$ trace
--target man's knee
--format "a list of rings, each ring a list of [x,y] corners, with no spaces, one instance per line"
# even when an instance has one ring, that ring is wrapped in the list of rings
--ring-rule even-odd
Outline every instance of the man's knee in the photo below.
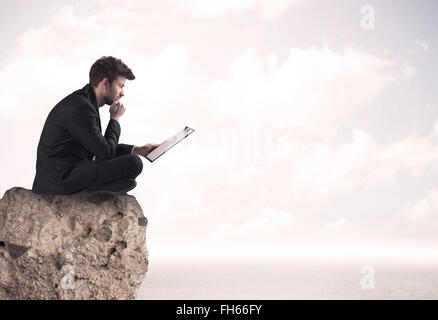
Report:
[[[143,167],[143,163],[140,157],[140,156],[133,154],[131,156],[130,154],[130,159],[131,163],[130,166],[132,169],[135,175],[139,175],[142,171]]]

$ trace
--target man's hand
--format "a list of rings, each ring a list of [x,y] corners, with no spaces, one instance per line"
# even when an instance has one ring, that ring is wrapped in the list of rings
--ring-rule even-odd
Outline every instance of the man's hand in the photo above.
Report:
[[[159,146],[161,144],[157,144],[149,143],[143,146],[135,146],[133,150],[133,154],[136,154],[140,156],[146,157],[147,154]]]
[[[111,116],[109,117],[112,119],[119,121],[120,117],[124,114],[125,110],[126,110],[123,104],[120,100],[115,100],[110,107],[109,111]]]

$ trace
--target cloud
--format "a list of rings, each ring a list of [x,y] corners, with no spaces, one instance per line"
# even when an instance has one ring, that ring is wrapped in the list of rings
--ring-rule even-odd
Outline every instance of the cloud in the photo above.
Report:
[[[206,241],[213,240],[213,242],[221,241],[223,243],[231,243],[236,246],[243,247],[252,246],[261,244],[265,245],[270,244],[278,244],[280,240],[290,239],[290,235],[294,232],[295,217],[291,212],[267,207],[266,207],[259,210],[256,214],[249,218],[244,220],[240,223],[222,222],[217,225],[213,233],[206,237]]]
[[[194,70],[193,64],[183,44],[177,43],[164,46],[158,56],[146,61],[139,54],[131,53],[129,49],[136,34],[134,26],[121,23],[128,14],[123,12],[116,14],[110,10],[84,18],[77,17],[72,7],[66,6],[52,20],[50,26],[36,30],[30,30],[20,38],[20,47],[14,59],[1,71],[3,79],[11,80],[4,84],[8,89],[8,108],[0,111],[20,118],[41,119],[31,124],[28,130],[40,132],[45,116],[52,106],[67,94],[65,88],[77,89],[78,79],[86,79],[90,65],[99,54],[94,50],[103,44],[103,52],[111,52],[124,45],[120,55],[127,58],[138,78],[127,86],[125,101],[129,111],[123,118],[122,141],[138,144],[147,142],[139,139],[140,134],[158,142],[184,124],[190,123],[197,131],[192,138],[191,145],[185,149],[179,145],[173,152],[172,161],[188,163],[183,173],[175,169],[175,178],[191,179],[193,192],[201,194],[201,203],[211,200],[211,205],[225,211],[241,204],[232,195],[247,187],[246,194],[251,194],[264,176],[272,174],[277,184],[263,186],[265,194],[273,193],[283,182],[289,193],[298,191],[316,193],[345,188],[369,179],[365,169],[370,168],[366,155],[375,148],[376,143],[370,135],[360,129],[354,130],[354,143],[340,146],[319,140],[342,121],[364,108],[387,86],[403,77],[406,69],[396,61],[376,56],[351,47],[339,52],[325,47],[292,48],[284,61],[280,62],[276,54],[272,53],[265,60],[253,49],[247,49],[230,62],[225,78],[205,83]],[[150,175],[156,179],[168,169],[170,161],[163,158]],[[231,198],[226,204],[214,193],[208,192],[215,185]],[[35,87],[17,86],[18,80],[28,75]],[[171,198],[191,197],[187,194],[180,195],[176,184],[169,192]],[[21,114],[16,112],[28,103],[28,97],[33,97],[33,106]],[[104,29],[102,22],[115,20],[112,33]],[[75,50],[71,40],[82,37],[81,50]],[[393,171],[385,169],[371,176],[388,177]],[[363,169],[360,179],[353,173],[359,169]],[[58,77],[41,77],[41,71]],[[112,34],[118,43],[107,41]],[[99,40],[95,34],[101,31],[104,36]],[[177,209],[171,206],[164,211],[172,212]],[[165,186],[164,182],[158,182],[155,187]],[[102,118],[104,124],[108,114],[103,113]],[[34,134],[31,147],[37,144]],[[36,45],[31,44],[34,38],[38,40]],[[161,207],[156,200],[153,205]]]
[[[138,79],[127,84],[125,101],[127,111],[122,119],[122,142],[137,144],[161,142],[184,125],[190,125],[197,129],[195,133],[154,164],[146,163],[133,194],[137,197],[150,221],[149,238],[152,248],[167,245],[179,251],[204,238],[209,245],[235,244],[256,250],[263,244],[269,248],[281,243],[289,244],[319,231],[323,220],[309,215],[322,195],[393,182],[398,172],[405,167],[418,177],[436,162],[436,138],[438,134],[438,122],[430,135],[423,137],[410,136],[384,145],[364,129],[356,128],[351,133],[351,141],[340,143],[335,139],[337,130],[355,114],[365,111],[386,88],[409,77],[413,69],[394,57],[375,54],[351,46],[338,50],[316,46],[291,48],[283,60],[276,51],[265,57],[257,50],[248,48],[240,52],[230,61],[221,78],[214,78],[207,65],[195,68],[194,56],[184,42],[173,42],[162,46],[160,51],[150,59],[143,58],[149,44],[141,36],[140,15],[128,10],[118,10],[109,4],[102,12],[80,17],[72,6],[65,6],[42,28],[31,28],[18,39],[18,48],[0,70],[0,86],[8,93],[0,106],[0,113],[9,122],[3,133],[2,146],[12,154],[0,165],[3,190],[18,184],[30,187],[34,172],[36,146],[46,116],[55,103],[87,82],[89,66],[104,53],[121,57],[133,69]],[[268,13],[268,3],[249,2],[220,3],[205,15],[257,10],[262,17],[277,16],[293,2],[274,3],[272,13]],[[351,226],[346,218],[321,228],[323,233],[339,231]],[[102,108],[102,126],[108,121],[108,111]],[[192,2],[202,16],[204,5]],[[9,169],[20,166],[20,178]],[[204,70],[212,79],[208,80],[197,70]],[[302,226],[306,224],[317,227],[312,232]]]
[[[267,21],[270,21],[279,17],[289,9],[293,7],[302,5],[308,2],[308,0],[273,0],[269,1],[263,0],[243,0],[239,1],[225,0],[210,0],[206,1],[196,0],[169,0],[153,3],[136,0],[129,0],[124,2],[124,9],[145,13],[146,20],[157,14],[171,14],[177,13],[187,15],[193,18],[200,19],[211,19],[216,17],[249,12],[254,12],[260,18]],[[101,8],[120,8],[118,0],[93,0],[92,3]]]
[[[415,42],[415,44],[421,48],[425,51],[429,51],[429,44],[425,41],[418,39],[416,39]]]
[[[305,0],[274,0],[270,1],[256,0],[245,0],[241,1],[223,0],[212,0],[208,1],[194,0],[181,0],[177,2],[179,11],[189,14],[197,18],[213,18],[221,15],[244,12],[244,11],[255,10],[260,18],[267,20],[271,20],[279,16],[291,7],[300,5],[306,2]]]
[[[432,188],[429,192],[426,198],[417,201],[413,203],[409,203],[402,208],[398,214],[398,216],[404,220],[410,222],[421,222],[436,221],[438,217],[438,189]]]
[[[348,219],[343,218],[326,224],[321,227],[320,232],[322,235],[326,235],[328,236],[333,235],[337,235],[338,234],[347,228],[349,223]]]
[[[215,109],[223,112],[217,115],[228,119],[239,118],[241,125],[261,127],[263,124],[275,128],[302,131],[308,133],[323,132],[337,122],[346,120],[353,114],[370,104],[381,91],[390,84],[400,80],[410,72],[409,68],[397,62],[370,54],[351,47],[345,49],[341,52],[326,48],[310,47],[306,48],[291,48],[288,57],[280,64],[275,53],[270,54],[266,60],[258,56],[254,49],[249,49],[231,61],[225,80],[220,78],[209,90],[208,95]]]
[[[283,189],[282,196],[293,195],[299,198],[307,198],[311,199],[315,196],[325,197],[334,192],[342,193],[346,191],[365,190],[383,184],[390,184],[396,181],[398,174],[405,170],[410,173],[413,179],[421,179],[427,170],[437,171],[438,150],[437,148],[438,118],[428,135],[422,136],[410,135],[388,143],[380,143],[369,133],[360,129],[354,129],[352,133],[353,141],[341,144],[328,141],[294,139],[293,134],[280,137],[274,153],[271,178],[275,180],[276,184],[268,195]]]
[[[122,11],[107,11],[82,19],[77,16],[72,6],[64,6],[52,18],[48,25],[39,29],[31,28],[17,39],[18,49],[6,59],[1,70],[0,86],[9,94],[3,96],[4,102],[0,106],[0,114],[17,115],[17,110],[23,110],[19,115],[28,119],[34,119],[39,117],[41,113],[48,110],[66,94],[66,88],[70,88],[71,92],[77,89],[78,84],[84,84],[88,82],[88,72],[91,64],[104,53],[122,57],[129,62],[130,57],[128,45],[135,35],[135,29],[127,27],[120,27],[120,22],[128,18],[132,19],[132,15]],[[106,26],[110,21],[114,25],[111,27]]]
[[[37,54],[43,56],[60,57],[64,60],[70,61],[75,63],[90,55],[99,56],[102,52],[115,50],[125,55],[130,52],[126,47],[129,43],[136,35],[135,24],[141,21],[139,16],[134,12],[109,7],[95,14],[90,15],[85,18],[78,16],[74,7],[70,5],[65,5],[53,16],[48,26],[40,29],[31,29],[18,38],[19,47],[19,51],[33,55]]]

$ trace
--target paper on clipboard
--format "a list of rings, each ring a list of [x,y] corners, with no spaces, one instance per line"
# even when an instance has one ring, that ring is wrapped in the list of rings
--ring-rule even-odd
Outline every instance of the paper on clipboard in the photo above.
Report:
[[[195,130],[186,126],[186,127],[181,130],[178,132],[173,136],[162,143],[156,148],[146,155],[146,158],[151,162],[155,161],[158,158],[163,154],[170,149],[189,135],[195,131]]]

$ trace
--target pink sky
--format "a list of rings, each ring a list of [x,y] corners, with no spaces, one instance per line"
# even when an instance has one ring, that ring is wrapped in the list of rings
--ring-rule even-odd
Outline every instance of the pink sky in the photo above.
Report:
[[[197,131],[153,164],[145,160],[144,169],[132,194],[137,198],[149,220],[147,240],[152,257],[271,257],[278,258],[339,256],[416,257],[436,258],[438,194],[436,183],[438,127],[434,83],[425,80],[437,69],[433,57],[435,44],[426,25],[404,26],[408,32],[400,32],[400,15],[410,12],[406,5],[396,12],[386,5],[376,5],[376,27],[372,30],[361,29],[361,2],[341,3],[326,9],[315,1],[194,1],[161,2],[127,1],[121,8],[116,1],[98,0],[79,6],[73,1],[44,5],[51,9],[43,21],[27,20],[19,26],[10,25],[13,38],[9,47],[0,56],[0,87],[3,93],[0,114],[4,120],[0,144],[6,155],[0,163],[0,194],[14,186],[31,187],[35,171],[36,149],[42,127],[49,111],[63,97],[86,84],[90,65],[102,55],[112,55],[123,59],[134,71],[137,79],[126,84],[124,103],[127,110],[121,121],[122,133],[120,142],[136,144],[159,143],[187,125]],[[100,110],[103,127],[109,118],[107,105]],[[16,15],[25,14],[17,8],[10,8]],[[428,3],[417,10],[426,13]],[[393,35],[405,34],[402,40]],[[319,18],[323,11],[328,19]]]

